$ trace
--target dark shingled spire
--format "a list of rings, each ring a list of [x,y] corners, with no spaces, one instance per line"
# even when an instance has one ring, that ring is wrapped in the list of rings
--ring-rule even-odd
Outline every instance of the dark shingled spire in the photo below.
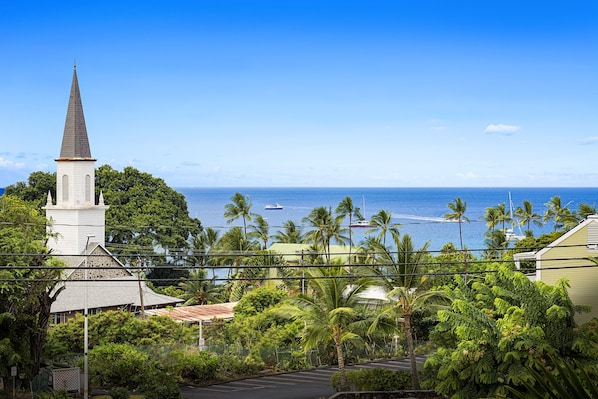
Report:
[[[70,95],[65,125],[63,138],[59,160],[91,160],[96,161],[91,156],[90,148],[88,138],[81,99],[75,65],[74,70]]]

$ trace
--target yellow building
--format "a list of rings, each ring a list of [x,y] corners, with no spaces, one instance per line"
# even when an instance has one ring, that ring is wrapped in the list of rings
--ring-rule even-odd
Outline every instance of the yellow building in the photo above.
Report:
[[[575,318],[578,323],[584,323],[595,317],[598,317],[598,265],[590,260],[591,257],[598,257],[598,215],[591,215],[574,228],[544,248],[536,252],[519,253],[514,256],[515,264],[519,270],[522,261],[536,261],[536,274],[528,276],[532,279],[554,286],[560,278],[565,278],[570,282],[569,294],[574,304],[584,306],[591,306],[591,312],[578,314]]]

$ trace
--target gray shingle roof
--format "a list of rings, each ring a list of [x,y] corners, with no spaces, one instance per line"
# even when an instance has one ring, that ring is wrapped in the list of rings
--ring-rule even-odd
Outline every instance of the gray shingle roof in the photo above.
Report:
[[[83,110],[79,88],[77,74],[75,65],[73,76],[68,108],[59,160],[94,160],[91,155]]]
[[[125,278],[87,281],[87,300],[89,309],[97,309],[113,307],[141,306],[139,283],[137,277],[132,276]],[[86,282],[82,280],[67,280],[65,283],[66,289],[59,294],[56,301],[51,306],[51,313],[56,313],[82,311],[84,307],[85,291]],[[160,307],[182,303],[183,300],[160,294],[153,292],[142,279],[141,284],[141,290],[143,297],[144,306],[148,308],[155,307]]]

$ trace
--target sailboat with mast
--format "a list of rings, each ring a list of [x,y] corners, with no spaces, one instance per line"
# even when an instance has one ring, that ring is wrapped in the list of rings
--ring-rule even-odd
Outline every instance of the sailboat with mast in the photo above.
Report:
[[[351,228],[363,228],[374,227],[365,217],[365,196],[363,196],[362,199],[363,204],[363,208],[362,219],[353,222],[349,224]]]
[[[521,230],[521,226],[517,223],[513,217],[513,204],[510,191],[508,194],[509,202],[509,214],[513,224],[513,228],[507,228],[505,231],[506,240],[509,242],[514,241],[519,241],[525,238],[525,236]],[[517,225],[520,234],[516,234],[514,230],[515,225]]]

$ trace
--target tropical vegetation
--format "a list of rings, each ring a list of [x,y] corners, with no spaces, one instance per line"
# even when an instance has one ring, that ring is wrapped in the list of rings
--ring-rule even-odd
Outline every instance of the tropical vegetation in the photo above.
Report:
[[[300,221],[287,220],[283,226],[270,226],[267,219],[254,211],[251,197],[236,192],[224,207],[224,217],[231,226],[222,233],[189,216],[185,199],[160,180],[129,167],[120,172],[104,165],[96,172],[96,186],[110,205],[107,215],[107,245],[127,266],[138,271],[158,291],[183,298],[185,306],[235,301],[235,319],[204,322],[205,349],[198,348],[198,327],[182,325],[162,316],[141,320],[124,311],[104,312],[89,317],[91,383],[111,389],[125,387],[165,398],[178,397],[177,383],[199,384],[268,371],[294,370],[326,364],[338,368],[332,382],[338,390],[399,387],[428,388],[451,398],[513,397],[523,391],[529,397],[554,397],[574,389],[566,383],[578,375],[583,391],[593,393],[598,357],[598,320],[577,326],[574,315],[585,309],[570,301],[566,279],[553,286],[528,280],[522,272],[514,270],[513,254],[542,248],[597,210],[583,203],[575,212],[557,196],[550,199],[541,215],[527,199],[511,213],[504,203],[487,208],[482,219],[487,228],[484,254],[475,257],[463,244],[463,231],[468,227],[467,203],[459,197],[449,203],[445,219],[456,222],[456,243],[447,242],[439,252],[431,252],[427,243],[416,249],[410,236],[401,232],[390,211],[382,209],[372,215],[363,241],[355,242],[352,223],[363,218],[350,196],[342,199],[337,206],[317,206]],[[8,187],[0,202],[0,376],[15,363],[32,379],[45,364],[79,365],[82,361],[83,319],[80,314],[61,324],[50,324],[50,306],[57,294],[63,266],[46,250],[47,229],[41,209],[49,192],[53,196],[55,175],[36,172],[26,181]],[[407,355],[412,366],[408,378],[378,370],[366,375],[345,372],[347,364],[364,360]],[[296,244],[301,248],[301,259],[269,250],[272,243]],[[525,228],[527,237],[514,243],[506,232],[517,224]],[[551,225],[554,232],[534,238],[532,228],[541,224]],[[417,353],[425,350],[425,368],[418,364]],[[229,270],[226,278],[217,276],[216,270]],[[347,248],[345,253],[334,252],[333,247]]]

